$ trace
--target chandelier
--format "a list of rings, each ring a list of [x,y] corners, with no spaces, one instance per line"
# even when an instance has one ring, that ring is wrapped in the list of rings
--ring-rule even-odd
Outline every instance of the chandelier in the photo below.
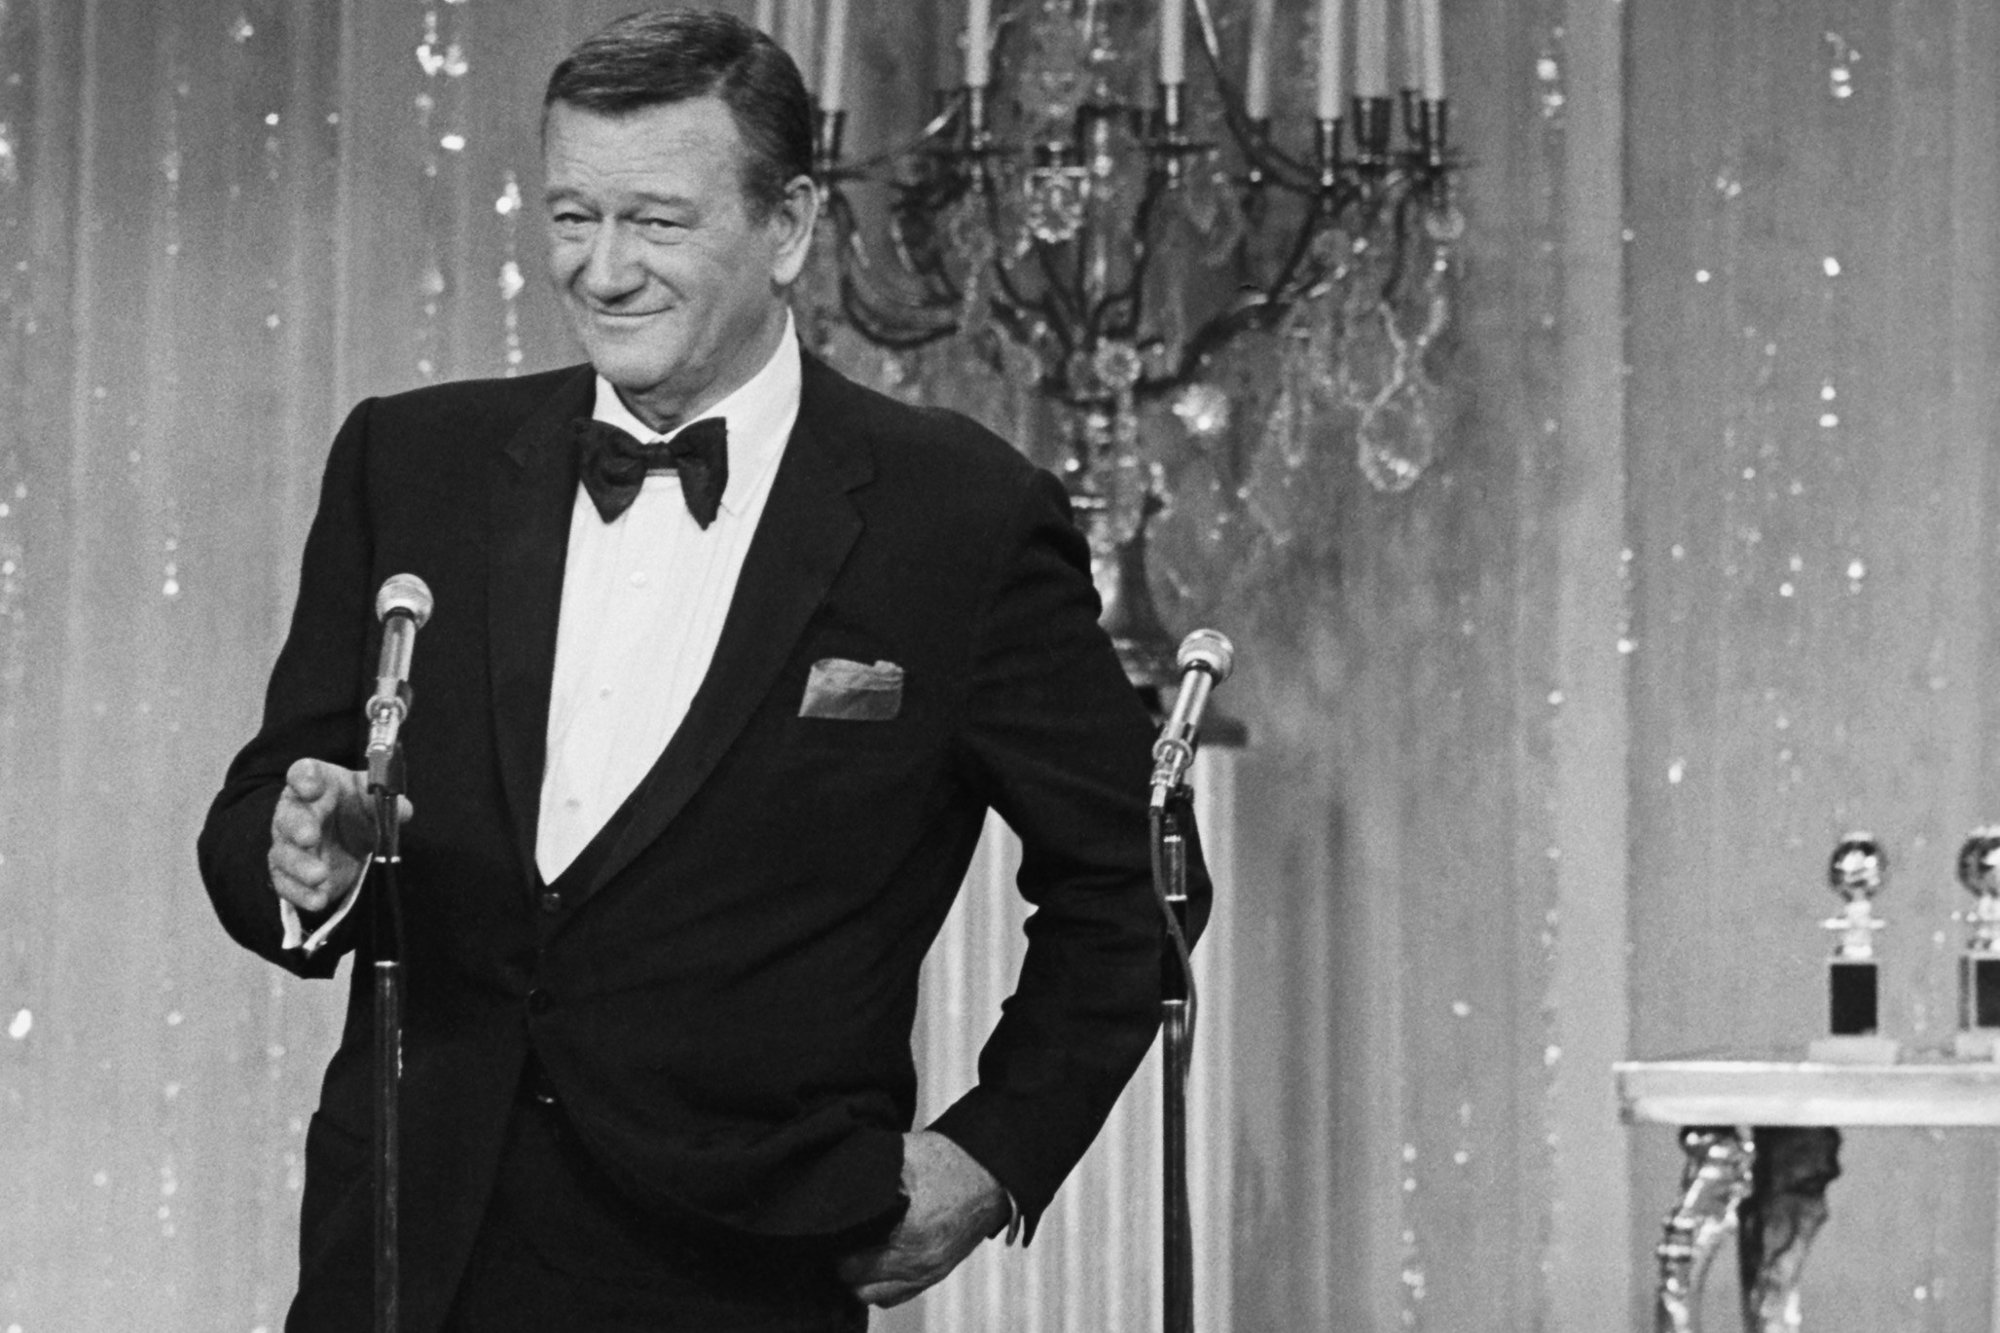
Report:
[[[1229,431],[1252,396],[1265,413],[1254,447],[1291,469],[1312,465],[1350,444],[1365,480],[1386,493],[1407,490],[1434,460],[1438,407],[1429,353],[1450,319],[1451,247],[1465,226],[1453,200],[1437,0],[1400,0],[1402,86],[1390,93],[1389,0],[1318,0],[1298,61],[1283,60],[1275,0],[1251,0],[1248,13],[1228,15],[1232,40],[1247,18],[1247,50],[1232,62],[1208,0],[1020,0],[995,19],[991,0],[969,0],[962,85],[939,95],[935,116],[904,145],[857,160],[844,155],[847,0],[828,0],[822,44],[816,167],[824,202],[818,252],[799,297],[802,332],[819,351],[855,337],[888,357],[888,378],[930,348],[949,346],[954,367],[976,366],[1031,389],[1058,410],[1065,479],[1088,536],[1106,623],[1130,679],[1151,696],[1175,677],[1172,646],[1147,585],[1147,524],[1171,501],[1165,461],[1172,448]],[[1290,126],[1272,114],[1291,65],[1311,67],[1314,115]],[[810,7],[794,0],[786,39],[809,48]],[[1191,28],[1200,57],[1191,79],[1187,55]],[[1223,373],[1230,351],[1252,371]],[[861,190],[878,192],[878,208],[856,204]]]

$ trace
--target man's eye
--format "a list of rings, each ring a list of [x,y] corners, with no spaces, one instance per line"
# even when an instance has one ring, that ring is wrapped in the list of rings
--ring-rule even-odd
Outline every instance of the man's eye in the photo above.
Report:
[[[551,216],[551,221],[554,226],[567,229],[574,229],[589,225],[592,220],[589,215],[576,210],[567,209],[554,212]]]
[[[655,236],[668,235],[683,229],[683,224],[676,219],[653,217],[639,218],[639,225],[648,235]]]

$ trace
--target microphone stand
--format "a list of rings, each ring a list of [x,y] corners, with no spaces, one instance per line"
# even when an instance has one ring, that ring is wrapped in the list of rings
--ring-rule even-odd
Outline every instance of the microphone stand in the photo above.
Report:
[[[1167,922],[1161,958],[1161,992],[1163,1060],[1164,1333],[1193,1333],[1193,1266],[1191,1221],[1188,1195],[1186,1091],[1196,1013],[1196,993],[1187,945],[1186,837],[1193,824],[1192,799],[1188,783],[1180,781],[1168,791],[1165,801],[1152,811],[1154,886]]]
[[[399,1192],[400,1170],[399,1118],[403,988],[402,963],[404,936],[397,873],[400,862],[400,824],[397,799],[403,794],[404,768],[401,744],[398,740],[384,757],[371,754],[369,790],[376,797],[376,846],[373,858],[378,880],[369,908],[374,974],[374,1239],[375,1333],[396,1333],[400,1327]]]

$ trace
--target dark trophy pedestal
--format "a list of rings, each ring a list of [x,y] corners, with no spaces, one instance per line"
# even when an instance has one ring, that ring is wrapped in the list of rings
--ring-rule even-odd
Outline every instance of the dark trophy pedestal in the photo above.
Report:
[[[1831,1063],[1864,1064],[1895,1063],[1900,1047],[1894,1039],[1879,1035],[1880,975],[1872,937],[1885,923],[1873,914],[1872,899],[1882,888],[1886,873],[1886,856],[1876,839],[1865,833],[1853,833],[1842,840],[1833,853],[1828,870],[1828,885],[1844,899],[1840,914],[1821,923],[1824,928],[1837,933],[1838,941],[1828,964],[1829,1035],[1811,1043],[1807,1058]]]
[[[1957,874],[1963,887],[1973,895],[1974,907],[1954,916],[1974,928],[1959,957],[1959,1031],[1955,1036],[1954,1051],[1962,1060],[2000,1060],[2000,829],[1988,827],[1973,831],[1960,851]]]

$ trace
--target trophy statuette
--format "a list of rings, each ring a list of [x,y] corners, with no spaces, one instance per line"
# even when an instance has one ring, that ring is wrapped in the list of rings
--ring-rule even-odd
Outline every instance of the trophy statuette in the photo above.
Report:
[[[1853,1064],[1895,1063],[1899,1053],[1899,1042],[1879,1034],[1880,978],[1873,937],[1886,923],[1873,912],[1873,898],[1885,885],[1887,855],[1872,835],[1858,832],[1841,839],[1829,862],[1828,885],[1844,902],[1839,915],[1822,921],[1822,926],[1838,936],[1828,966],[1829,1035],[1809,1043],[1809,1060]]]
[[[1974,927],[1959,956],[1960,1028],[1954,1039],[1954,1052],[1960,1059],[2000,1060],[2000,827],[1988,826],[1975,830],[1962,846],[1957,864],[1960,883],[1974,898],[1972,909],[1954,914],[1954,918]]]

